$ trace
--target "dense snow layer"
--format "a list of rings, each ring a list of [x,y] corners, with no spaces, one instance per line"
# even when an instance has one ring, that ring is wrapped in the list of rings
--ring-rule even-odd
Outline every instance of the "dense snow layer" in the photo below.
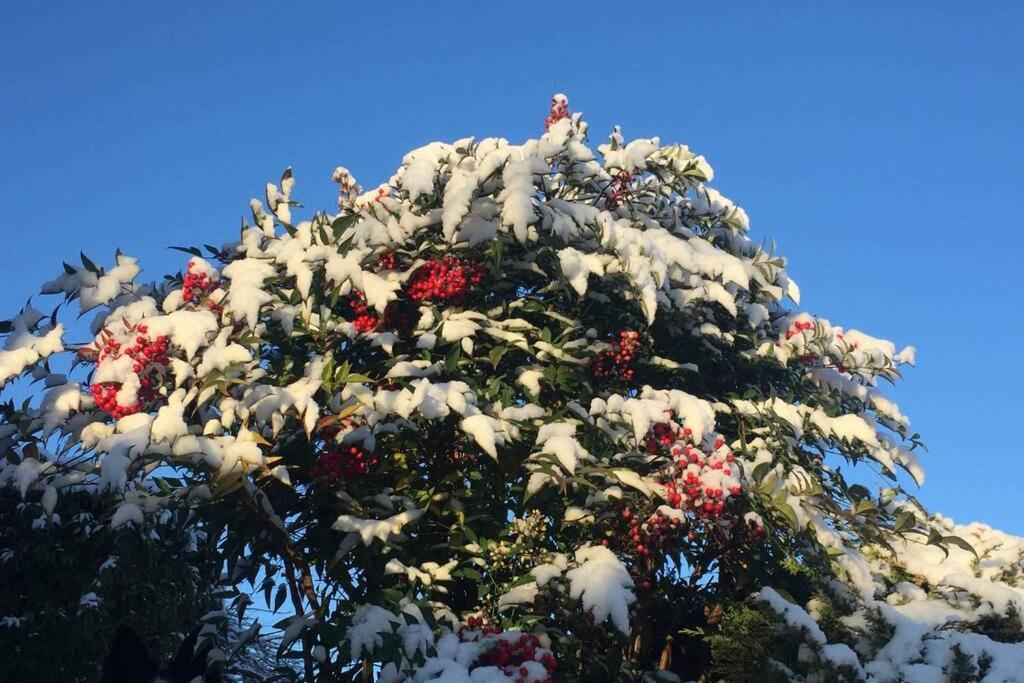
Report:
[[[977,554],[955,545],[948,547],[948,556],[938,547],[922,541],[896,540],[894,558],[880,551],[872,553],[865,585],[860,586],[868,597],[857,596],[838,586],[834,597],[839,605],[847,604],[849,613],[840,619],[854,635],[851,643],[828,643],[815,617],[818,608],[813,599],[808,605],[795,605],[767,586],[757,596],[789,626],[801,632],[815,658],[839,666],[845,665],[871,682],[918,681],[925,683],[944,681],[956,648],[973,659],[973,665],[986,672],[979,680],[988,683],[1024,680],[1024,642],[1001,642],[992,638],[991,624],[1006,619],[1011,637],[1024,638],[1014,614],[1024,614],[1024,538],[1009,535],[981,524],[957,525],[941,517],[933,521],[948,534],[958,536],[972,545]],[[982,619],[989,620],[989,634],[980,625]]]

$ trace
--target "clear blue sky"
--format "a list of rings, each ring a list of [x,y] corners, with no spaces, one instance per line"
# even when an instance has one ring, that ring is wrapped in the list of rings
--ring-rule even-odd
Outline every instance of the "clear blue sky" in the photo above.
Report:
[[[227,2],[207,3],[6,3],[0,23],[0,157],[4,169],[0,311],[10,314],[82,247],[98,261],[109,262],[116,247],[141,258],[150,278],[181,268],[182,257],[166,245],[233,240],[249,199],[290,164],[296,170],[298,199],[313,209],[333,206],[332,168],[341,163],[369,187],[389,177],[406,151],[434,139],[497,135],[516,141],[539,134],[550,94],[563,90],[587,117],[595,143],[617,122],[628,137],[658,135],[704,153],[716,169],[716,187],[748,209],[756,236],[775,237],[804,293],[804,308],[835,322],[918,347],[918,365],[894,394],[931,447],[922,499],[935,510],[1023,533],[1024,450],[1015,428],[1020,424],[1024,322],[1019,301],[1019,205],[1024,177],[1023,12],[1020,3],[884,2],[678,2],[661,3],[468,3]]]

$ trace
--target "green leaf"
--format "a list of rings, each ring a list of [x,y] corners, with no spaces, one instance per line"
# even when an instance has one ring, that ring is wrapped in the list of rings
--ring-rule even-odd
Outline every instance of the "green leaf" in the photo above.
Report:
[[[953,535],[942,536],[942,543],[944,544],[956,546],[971,553],[976,557],[978,557],[977,551],[971,544],[961,537]]]
[[[502,358],[510,349],[508,347],[498,346],[491,349],[488,356],[493,368],[496,369]]]
[[[929,529],[927,544],[936,546],[941,549],[946,557],[948,558],[949,553],[945,543],[943,543],[943,536],[935,529]]]
[[[773,463],[769,462],[763,462],[756,465],[751,475],[754,482],[759,483],[761,482],[768,471],[773,467]]]
[[[867,498],[865,498],[858,501],[854,507],[853,510],[855,514],[862,514],[866,512],[873,512],[878,510],[878,509],[874,502]]]
[[[766,475],[756,487],[757,492],[763,495],[770,495],[774,490],[779,478],[778,473],[773,471]]]
[[[491,251],[495,269],[500,272],[503,252],[503,241],[499,238],[493,241],[491,245]]]
[[[453,373],[457,371],[459,362],[462,356],[461,346],[455,343],[449,350],[446,356],[444,366],[448,373]]]
[[[98,274],[101,272],[98,266],[85,256],[84,252],[80,252],[80,257],[84,267],[91,272]]]
[[[287,597],[287,590],[285,585],[281,584],[278,588],[275,594],[274,601],[273,610],[275,613],[281,609]]]
[[[331,224],[331,229],[336,240],[339,239],[344,231],[353,225],[354,225],[358,218],[358,215],[347,215],[335,219]]]
[[[793,508],[787,503],[782,503],[781,505],[777,505],[776,508],[784,517],[787,521],[793,531],[799,531],[799,524],[797,515]]]
[[[897,517],[894,526],[894,533],[901,533],[916,526],[917,522],[916,516],[911,512],[902,512]]]
[[[869,490],[865,487],[858,484],[854,484],[849,487],[848,491],[848,495],[851,501],[856,502],[866,498],[870,498],[871,495]]]

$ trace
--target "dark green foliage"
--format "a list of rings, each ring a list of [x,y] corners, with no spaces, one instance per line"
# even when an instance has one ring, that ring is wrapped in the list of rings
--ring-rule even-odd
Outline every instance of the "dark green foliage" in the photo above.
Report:
[[[868,626],[866,636],[875,651],[885,646],[893,637],[895,630],[894,626],[885,620],[880,610],[875,607],[870,607],[865,610],[865,616]]]
[[[990,614],[982,616],[970,627],[971,631],[985,635],[998,642],[1007,643],[1018,643],[1024,641],[1024,624],[1022,624],[1021,614],[1019,609],[1014,602],[1010,602],[1004,614]]]
[[[841,604],[825,593],[821,592],[814,596],[819,604],[818,614],[816,621],[824,633],[829,643],[844,643],[852,647],[855,643],[855,637],[851,630],[842,623],[841,618],[849,614],[849,610],[844,610]]]
[[[716,632],[705,638],[711,650],[713,674],[734,683],[760,682],[769,683],[784,683],[786,679],[782,672],[771,663],[770,659],[780,659],[784,653],[777,649],[777,619],[762,610],[753,609],[745,605],[736,605],[725,610]]]
[[[978,668],[975,664],[972,657],[962,651],[958,645],[952,646],[952,654],[950,664],[944,667],[943,672],[947,677],[948,683],[974,683],[980,680],[978,672]]]
[[[211,593],[216,574],[206,541],[190,534],[180,521],[185,511],[170,514],[166,524],[158,524],[159,539],[144,537],[132,527],[117,532],[97,522],[101,511],[88,496],[63,495],[56,511],[62,521],[46,529],[32,529],[32,522],[42,514],[38,503],[23,503],[13,489],[0,490],[0,546],[12,550],[0,559],[0,616],[22,619],[19,626],[0,627],[0,672],[0,681],[93,681],[116,629],[121,623],[135,628],[154,656],[165,658],[174,652],[183,635],[214,605]],[[92,593],[100,599],[94,606],[81,605],[82,597]],[[110,557],[117,557],[113,564],[99,570]]]

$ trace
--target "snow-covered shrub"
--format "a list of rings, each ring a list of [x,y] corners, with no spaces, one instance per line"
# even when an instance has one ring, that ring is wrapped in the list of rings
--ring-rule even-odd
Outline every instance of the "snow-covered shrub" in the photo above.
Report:
[[[587,143],[587,125],[556,95],[542,137],[517,145],[495,138],[430,144],[409,153],[389,181],[364,193],[347,169],[337,169],[338,209],[298,217],[291,171],[265,191],[236,241],[191,254],[182,274],[144,285],[137,262],[121,254],[109,270],[84,258],[42,288],[93,314],[89,332],[77,331],[65,307],[49,316],[29,307],[7,323],[0,381],[27,374],[43,387],[24,405],[8,404],[0,430],[4,481],[45,510],[59,497],[82,492],[114,499],[110,526],[149,530],[161,508],[184,504],[217,545],[238,606],[257,590],[272,609],[290,612],[277,626],[308,680],[326,671],[337,680],[516,682],[621,680],[677,681],[723,671],[738,679],[770,670],[789,680],[938,680],[946,670],[1003,680],[1022,664],[1011,615],[1020,608],[1021,539],[929,516],[902,485],[923,478],[909,421],[877,385],[897,379],[915,352],[795,309],[800,295],[782,260],[749,235],[747,212],[710,186],[712,167],[687,147],[654,138],[626,141],[618,129],[595,152]],[[767,625],[747,673],[721,643],[752,624]],[[872,472],[885,483],[874,492],[862,484]]]

